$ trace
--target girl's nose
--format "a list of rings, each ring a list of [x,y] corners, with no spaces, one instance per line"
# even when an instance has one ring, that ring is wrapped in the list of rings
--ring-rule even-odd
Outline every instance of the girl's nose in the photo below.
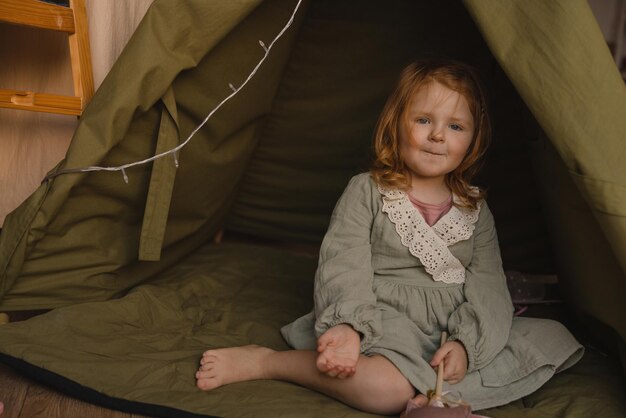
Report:
[[[431,141],[438,142],[442,142],[444,139],[443,135],[442,130],[437,128],[438,127],[433,127],[433,129],[430,134],[429,138]]]

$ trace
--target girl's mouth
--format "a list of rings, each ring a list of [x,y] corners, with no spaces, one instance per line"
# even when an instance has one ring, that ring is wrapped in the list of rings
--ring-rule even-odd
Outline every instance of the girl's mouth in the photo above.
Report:
[[[436,156],[443,156],[446,154],[433,152],[432,151],[424,150],[425,153]]]

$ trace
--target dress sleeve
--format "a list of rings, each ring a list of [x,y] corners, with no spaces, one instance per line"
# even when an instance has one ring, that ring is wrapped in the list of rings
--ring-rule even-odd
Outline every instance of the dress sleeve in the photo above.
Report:
[[[316,273],[314,295],[316,323],[315,330],[318,337],[332,327],[341,323],[349,324],[362,335],[361,350],[365,351],[376,343],[382,336],[381,315],[376,306],[376,300],[373,290],[373,270],[371,260],[371,251],[370,238],[373,221],[373,192],[369,175],[361,175],[353,178],[337,203],[331,218],[329,227],[321,246],[318,268]]]
[[[513,306],[503,270],[494,220],[485,202],[483,202],[479,219],[474,232],[474,245],[472,259],[466,270],[466,275],[464,287],[465,301],[453,313],[449,319],[448,326],[451,340],[458,340],[464,345],[468,355],[468,372],[479,369],[489,363],[504,347],[508,340],[513,316]]]

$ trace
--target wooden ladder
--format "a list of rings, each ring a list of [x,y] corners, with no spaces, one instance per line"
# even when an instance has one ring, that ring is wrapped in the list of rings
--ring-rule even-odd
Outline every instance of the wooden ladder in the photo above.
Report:
[[[8,23],[64,32],[68,34],[69,48],[75,96],[67,96],[6,89],[0,89],[0,107],[70,115],[80,115],[93,95],[94,91],[87,19],[85,5],[85,0],[69,0],[69,6],[62,6],[35,0],[0,0],[0,21]]]

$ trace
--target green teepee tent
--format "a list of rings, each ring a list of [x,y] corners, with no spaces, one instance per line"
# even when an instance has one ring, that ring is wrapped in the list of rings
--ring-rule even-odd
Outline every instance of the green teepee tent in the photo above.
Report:
[[[384,0],[306,0],[254,76],[207,121],[180,152],[121,171],[76,171],[92,166],[115,167],[145,159],[180,145],[217,105],[242,85],[291,16],[297,0],[156,0],[82,117],[67,154],[37,191],[6,219],[0,235],[0,312],[51,310],[33,318],[0,326],[0,360],[73,394],[112,407],[161,416],[365,416],[323,395],[288,383],[269,381],[246,382],[208,393],[196,390],[194,376],[200,354],[207,348],[255,343],[286,350],[278,328],[310,310],[317,250],[335,202],[351,176],[368,169],[373,124],[400,69],[415,58],[445,56],[463,60],[478,68],[488,85],[495,125],[494,143],[478,183],[489,190],[488,201],[496,219],[506,270],[558,275],[568,324],[576,327],[579,338],[609,354],[604,356],[591,346],[582,362],[521,401],[485,412],[490,417],[596,416],[624,416],[623,369],[626,335],[626,125],[626,89],[585,0]]]

